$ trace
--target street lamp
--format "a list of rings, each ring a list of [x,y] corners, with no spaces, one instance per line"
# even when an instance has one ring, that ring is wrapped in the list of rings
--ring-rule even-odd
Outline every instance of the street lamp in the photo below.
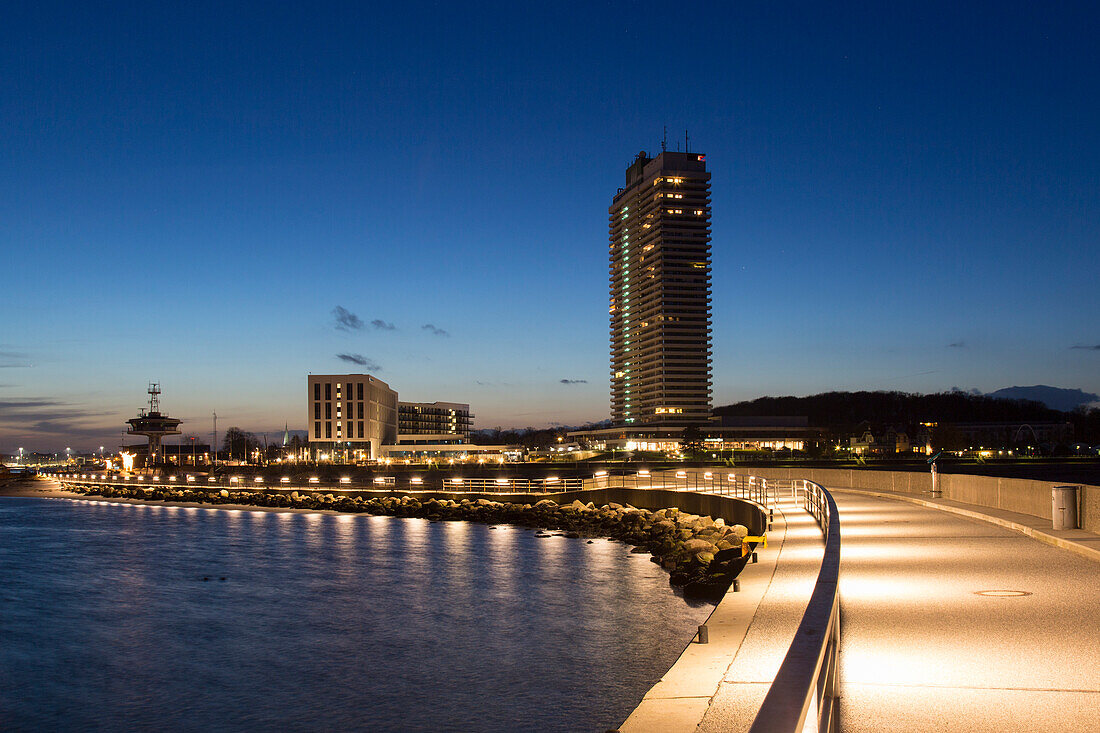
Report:
[[[23,457],[24,449],[23,447],[19,447],[19,463],[22,464],[23,462]]]
[[[66,455],[66,462],[68,463],[71,459],[71,449],[72,448],[68,447],[65,449]]]

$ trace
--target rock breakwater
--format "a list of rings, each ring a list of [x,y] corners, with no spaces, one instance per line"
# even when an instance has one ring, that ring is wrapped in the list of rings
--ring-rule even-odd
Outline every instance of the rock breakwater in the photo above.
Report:
[[[77,493],[114,498],[211,504],[233,504],[280,508],[292,508],[427,519],[431,521],[473,521],[489,524],[511,524],[545,530],[536,536],[549,537],[556,533],[569,537],[606,537],[632,544],[636,553],[649,552],[653,561],[669,571],[671,585],[683,587],[686,596],[719,599],[742,569],[754,545],[744,543],[749,530],[742,525],[727,526],[723,519],[691,514],[674,507],[652,510],[612,502],[598,506],[577,500],[565,505],[546,498],[532,504],[465,498],[459,500],[402,496],[350,496],[327,493],[214,491],[85,485],[68,487]]]

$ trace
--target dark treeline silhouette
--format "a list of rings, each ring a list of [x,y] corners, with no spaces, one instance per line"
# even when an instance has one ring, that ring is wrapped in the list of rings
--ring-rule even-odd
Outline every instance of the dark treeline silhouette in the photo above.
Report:
[[[927,394],[914,394],[899,392],[830,392],[804,397],[764,397],[714,409],[715,415],[746,416],[807,416],[811,425],[839,432],[851,432],[864,425],[908,427],[924,422],[953,423],[998,422],[1064,422],[1070,420],[1070,414],[1048,408],[1040,402],[1025,400],[1008,400],[959,392]]]

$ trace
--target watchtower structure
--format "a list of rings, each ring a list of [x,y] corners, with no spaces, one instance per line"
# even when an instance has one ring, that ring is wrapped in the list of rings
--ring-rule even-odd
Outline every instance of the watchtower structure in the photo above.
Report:
[[[137,435],[145,435],[148,439],[148,448],[150,465],[156,465],[160,451],[160,444],[162,437],[169,435],[177,435],[182,432],[177,428],[182,421],[160,413],[159,398],[161,391],[159,383],[150,383],[148,388],[149,400],[149,408],[140,410],[138,416],[127,421],[129,428],[126,434]]]

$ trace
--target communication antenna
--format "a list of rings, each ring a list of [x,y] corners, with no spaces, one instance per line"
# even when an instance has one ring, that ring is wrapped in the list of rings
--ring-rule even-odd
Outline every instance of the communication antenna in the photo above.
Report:
[[[688,135],[688,131],[685,129],[685,153],[690,153],[690,139]]]
[[[159,396],[161,392],[159,383],[151,382],[148,388],[148,393],[150,396],[150,414],[159,413]]]
[[[665,125],[663,129],[663,135],[661,145],[662,152],[666,152],[667,134],[667,125]]]

